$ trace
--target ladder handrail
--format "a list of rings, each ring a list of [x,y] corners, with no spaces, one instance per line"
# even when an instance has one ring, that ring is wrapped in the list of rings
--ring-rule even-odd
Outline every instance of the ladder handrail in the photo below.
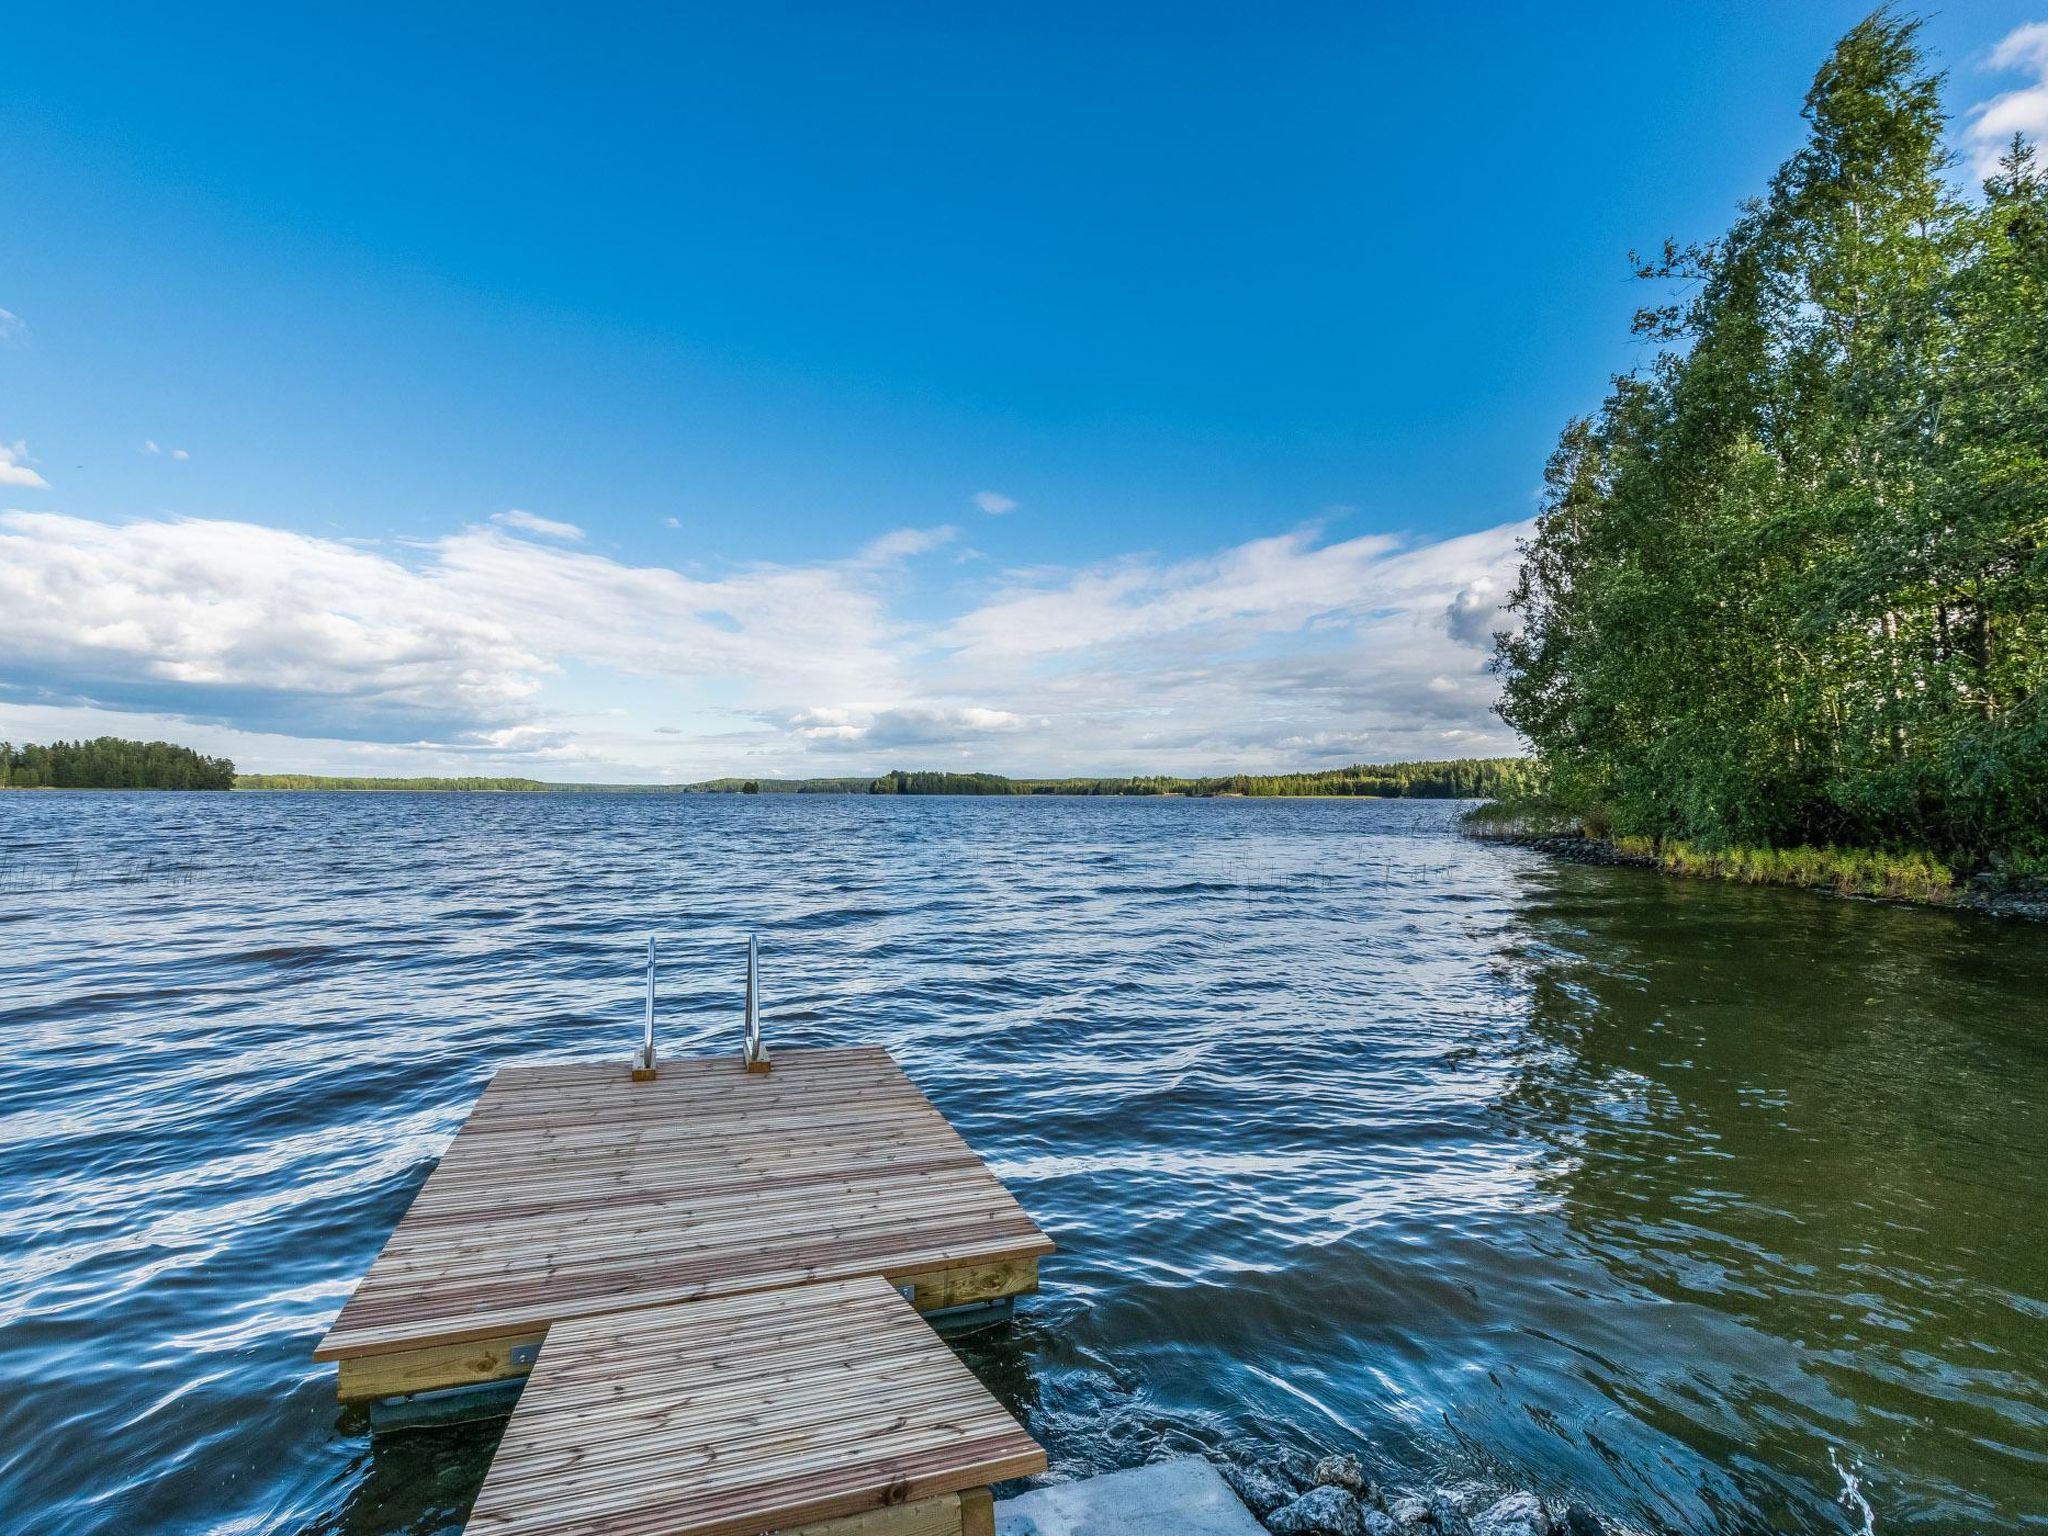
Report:
[[[758,969],[758,949],[756,937],[750,933],[748,941],[744,1025],[743,1059],[750,1066],[764,1058],[759,1018]]]
[[[645,1070],[652,1070],[655,1065],[656,962],[656,937],[650,933],[648,937],[645,983],[645,1003],[643,1036],[640,1066]]]

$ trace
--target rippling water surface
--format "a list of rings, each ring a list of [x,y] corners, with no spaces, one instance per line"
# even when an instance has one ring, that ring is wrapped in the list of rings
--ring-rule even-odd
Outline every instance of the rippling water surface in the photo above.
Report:
[[[496,1064],[626,1054],[637,1033],[643,936],[662,934],[667,1048],[736,1049],[742,933],[761,934],[772,1044],[884,1042],[1062,1245],[1037,1299],[964,1349],[1069,1475],[1193,1449],[1353,1449],[1393,1485],[1431,1482],[1577,1498],[1637,1530],[1935,1532],[2048,1529],[2048,1115],[2043,1112],[2048,930],[1582,867],[1457,839],[1444,803],[531,796],[17,794],[0,801],[0,1527],[51,1532],[426,1532],[458,1529],[498,1431],[481,1425],[370,1440],[308,1355]]]

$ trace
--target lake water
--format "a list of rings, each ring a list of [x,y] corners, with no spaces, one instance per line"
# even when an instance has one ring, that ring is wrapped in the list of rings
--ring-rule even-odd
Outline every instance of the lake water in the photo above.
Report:
[[[1459,839],[1441,802],[16,794],[0,809],[0,1527],[41,1533],[420,1532],[458,1529],[498,1433],[488,1424],[371,1440],[307,1356],[496,1064],[626,1054],[637,1037],[644,935],[662,935],[664,1047],[737,1050],[744,933],[761,935],[771,1045],[884,1042],[1062,1246],[1017,1320],[967,1342],[968,1359],[1071,1474],[1215,1447],[1355,1450],[1383,1481],[1571,1496],[1634,1529],[1880,1533],[2048,1530],[2048,928],[1587,868]]]

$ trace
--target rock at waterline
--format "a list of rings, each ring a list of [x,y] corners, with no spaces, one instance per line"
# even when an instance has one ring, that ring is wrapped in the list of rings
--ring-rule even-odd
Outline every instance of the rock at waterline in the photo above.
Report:
[[[1520,1492],[1504,1497],[1473,1520],[1473,1528],[1477,1536],[1551,1536],[1551,1522],[1541,1502],[1532,1493]]]
[[[1608,1536],[1605,1526],[1596,1515],[1580,1506],[1572,1505],[1567,1507],[1557,1528],[1565,1536]]]
[[[1312,1474],[1313,1482],[1319,1486],[1332,1486],[1340,1488],[1363,1500],[1371,1500],[1374,1496],[1374,1490],[1362,1464],[1356,1457],[1346,1454],[1334,1454],[1323,1457],[1315,1463]]]
[[[1416,1497],[1405,1497],[1393,1501],[1389,1506],[1389,1511],[1398,1526],[1404,1529],[1410,1529],[1427,1525],[1430,1519],[1428,1502]]]
[[[1472,1525],[1447,1494],[1437,1493],[1431,1496],[1428,1503],[1428,1511],[1430,1522],[1439,1536],[1475,1536]]]
[[[1266,1519],[1265,1524],[1277,1536],[1366,1536],[1364,1513],[1356,1497],[1342,1488],[1326,1485],[1316,1488],[1276,1510]]]
[[[1223,1477],[1242,1502],[1262,1520],[1297,1497],[1296,1489],[1262,1468],[1224,1464],[1220,1468]]]
[[[1364,1509],[1362,1517],[1365,1536],[1403,1536],[1403,1527],[1389,1514],[1379,1509],[1369,1507]]]

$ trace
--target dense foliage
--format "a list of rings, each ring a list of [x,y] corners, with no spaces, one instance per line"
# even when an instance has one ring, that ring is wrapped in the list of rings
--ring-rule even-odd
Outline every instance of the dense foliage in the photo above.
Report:
[[[1675,300],[1639,313],[1637,330],[1664,348],[1646,368],[1619,380],[1597,415],[1570,424],[1548,469],[1546,501],[1511,601],[1522,627],[1499,641],[1504,716],[1536,746],[1555,795],[1627,835],[1693,840],[1705,848],[1822,844],[1931,849],[1960,866],[2048,851],[2048,188],[2031,148],[2018,140],[1976,199],[1953,184],[1938,77],[1920,51],[1916,22],[1883,11],[1852,30],[1818,73],[1804,105],[1810,136],[1723,238],[1643,264],[1642,276],[1678,283]]]
[[[0,741],[0,787],[33,788],[224,790],[234,787],[235,775],[232,760],[206,757],[191,749],[164,742],[142,742],[103,736],[95,739],[16,747]]]
[[[483,777],[403,777],[389,778],[272,773],[237,775],[234,787],[243,790],[312,790],[530,792],[544,791],[552,787],[542,782],[523,778]]]
[[[1535,787],[1535,767],[1523,758],[1432,761],[1353,766],[1333,770],[1273,775],[1236,775],[1202,778],[1155,776],[1115,778],[1013,779],[986,773],[915,772],[893,771],[874,780],[868,792],[879,794],[1197,796],[1354,796],[1436,798],[1484,798],[1522,794]]]
[[[911,772],[895,770],[878,777],[869,784],[868,792],[873,794],[938,795],[1003,795],[1029,793],[1026,781],[1018,781],[991,774],[925,771]]]

